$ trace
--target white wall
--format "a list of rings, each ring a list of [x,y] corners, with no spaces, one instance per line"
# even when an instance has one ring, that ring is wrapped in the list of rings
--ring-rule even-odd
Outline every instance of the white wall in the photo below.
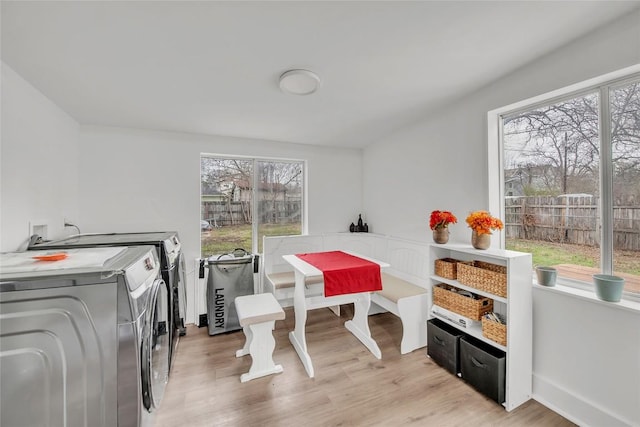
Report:
[[[194,259],[200,256],[200,154],[205,153],[298,159],[307,160],[308,176],[308,228],[310,233],[347,231],[350,222],[355,220],[361,207],[361,150],[343,149],[235,138],[100,127],[82,127],[80,153],[80,226],[83,232],[116,232],[174,230],[178,232],[184,245],[188,275],[188,301],[194,302]],[[189,303],[187,318],[189,322],[195,322],[194,304]]]
[[[430,116],[423,122],[402,131],[390,138],[366,149],[363,160],[364,180],[364,208],[376,233],[386,234],[421,241],[432,242],[429,226],[429,215],[432,210],[450,210],[458,217],[458,224],[450,227],[452,241],[467,241],[470,234],[463,224],[468,211],[486,207],[488,195],[485,181],[486,169],[486,150],[480,133],[485,126],[480,110],[471,109],[468,105],[451,107]]]
[[[0,179],[1,183],[0,218],[0,251],[14,251],[24,246],[30,235],[30,223],[47,225],[48,238],[57,238],[76,230],[64,227],[64,219],[73,222],[78,219],[78,149],[79,127],[76,122],[9,67],[2,63],[1,157]]]
[[[451,227],[451,240],[469,243],[470,231],[463,221],[471,210],[488,209],[487,148],[487,130],[486,117],[488,111],[600,75],[640,63],[640,11],[637,11],[499,80],[493,84],[437,112],[426,112],[424,120],[376,143],[365,150],[363,159],[364,207],[376,232],[431,242],[431,233],[428,227],[428,214],[435,209],[452,210],[460,222]],[[540,295],[540,289],[534,289],[534,396],[569,418],[584,425],[640,425],[640,350],[637,337],[640,324],[637,313],[606,307],[593,310],[594,300],[559,294]],[[614,344],[612,337],[620,337],[620,342]]]
[[[640,312],[621,308],[619,305],[601,302],[589,297],[581,297],[559,292],[553,288],[535,288],[534,295],[533,383],[535,398],[559,413],[570,418],[579,425],[602,426],[640,426]]]
[[[363,159],[364,207],[376,232],[431,242],[431,232],[428,227],[428,216],[433,209],[452,210],[460,222],[451,228],[451,239],[468,242],[470,233],[463,221],[471,210],[488,209],[487,174],[487,111],[603,74],[640,63],[640,11],[637,12],[530,64],[487,87],[437,111],[425,111],[423,120],[375,143],[365,150]]]

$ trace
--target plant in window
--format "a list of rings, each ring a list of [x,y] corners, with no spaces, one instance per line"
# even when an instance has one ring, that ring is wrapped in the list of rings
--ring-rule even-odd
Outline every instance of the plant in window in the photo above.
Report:
[[[489,234],[490,236],[492,230],[502,230],[504,226],[502,221],[498,218],[491,216],[490,212],[479,210],[481,211],[475,211],[470,213],[466,220],[469,227],[478,234]]]

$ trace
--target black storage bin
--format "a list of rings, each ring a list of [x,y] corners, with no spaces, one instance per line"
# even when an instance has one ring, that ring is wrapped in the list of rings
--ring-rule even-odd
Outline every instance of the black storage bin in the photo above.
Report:
[[[440,320],[435,318],[427,321],[427,334],[428,338],[427,353],[436,363],[444,368],[451,373],[455,375],[460,372],[459,361],[459,339],[464,335],[462,332]]]
[[[463,379],[477,390],[498,403],[502,404],[505,400],[506,353],[472,337],[465,336],[460,339],[460,361],[461,375]]]

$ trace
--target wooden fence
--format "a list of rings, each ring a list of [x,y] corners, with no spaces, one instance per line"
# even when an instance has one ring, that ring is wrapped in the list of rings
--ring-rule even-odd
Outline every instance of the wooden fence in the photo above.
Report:
[[[215,227],[234,225],[251,224],[254,216],[251,207],[251,203],[247,201],[229,202],[215,202],[203,202],[201,208],[201,217]],[[300,222],[301,216],[300,203],[296,201],[274,201],[264,200],[259,202],[258,210],[260,223],[276,224]]]
[[[536,196],[506,197],[505,202],[505,238],[514,238],[549,241],[593,246],[599,244],[599,218],[598,197],[583,195],[573,195],[569,196]],[[640,206],[615,206],[613,211],[614,225],[614,248],[626,250],[640,250]]]

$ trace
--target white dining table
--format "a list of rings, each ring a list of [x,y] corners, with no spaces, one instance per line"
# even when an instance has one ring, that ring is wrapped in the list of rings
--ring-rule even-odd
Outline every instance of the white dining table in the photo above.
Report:
[[[345,328],[351,332],[377,359],[381,359],[381,352],[376,342],[371,335],[368,322],[368,314],[371,303],[371,292],[364,292],[344,294],[327,297],[323,295],[306,296],[305,291],[305,278],[316,276],[323,276],[323,272],[295,255],[283,255],[283,259],[294,268],[295,276],[294,302],[295,324],[294,330],[289,333],[289,339],[297,353],[309,377],[315,377],[314,368],[307,348],[305,327],[306,328],[307,311],[315,309],[353,303],[354,307],[354,317],[345,323]],[[342,251],[348,254],[364,259],[377,264],[382,268],[388,268],[390,264],[348,251]]]

